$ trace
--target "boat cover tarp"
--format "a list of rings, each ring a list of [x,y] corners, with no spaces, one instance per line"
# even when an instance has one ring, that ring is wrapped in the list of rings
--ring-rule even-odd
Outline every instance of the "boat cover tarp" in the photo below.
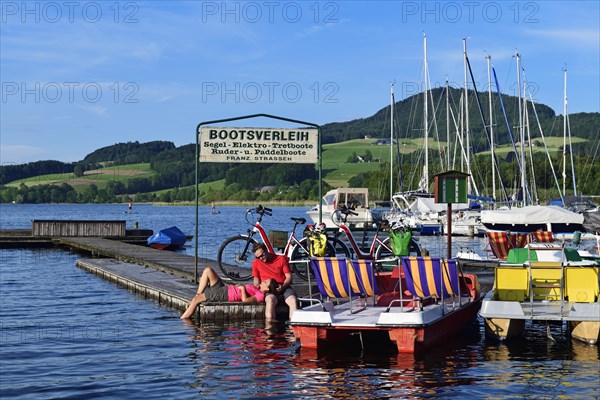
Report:
[[[586,196],[579,196],[569,195],[562,198],[551,199],[547,204],[567,208],[573,211],[584,211],[589,209],[593,209],[597,206],[592,202],[592,197]]]
[[[545,224],[549,223],[556,224],[582,224],[584,220],[583,215],[569,211],[560,207],[554,206],[526,206],[519,208],[514,208],[507,210],[483,210],[481,213],[481,222],[485,224],[510,224],[515,225],[532,224]]]
[[[439,213],[447,211],[447,204],[443,203],[435,203],[435,199],[431,198],[424,198],[418,197],[416,201],[411,204],[411,211],[418,211],[422,213],[435,212]],[[456,203],[452,205],[452,210],[469,210],[469,204],[465,203]]]
[[[184,245],[187,239],[186,235],[178,228],[175,226],[174,226],[161,230],[149,237],[147,240],[148,245],[156,244],[161,245],[175,246],[179,246]]]
[[[600,232],[600,210],[591,210],[583,213],[584,219],[584,228],[589,232],[593,233]]]
[[[495,202],[495,199],[491,197],[487,196],[481,196],[470,194],[468,194],[467,197],[469,199],[486,202]]]

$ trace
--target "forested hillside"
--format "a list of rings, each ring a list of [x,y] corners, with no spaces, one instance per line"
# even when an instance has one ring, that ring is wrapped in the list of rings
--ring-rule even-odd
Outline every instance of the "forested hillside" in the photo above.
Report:
[[[103,202],[135,200],[140,201],[194,201],[195,167],[195,144],[177,147],[170,141],[154,141],[149,143],[129,142],[103,147],[87,155],[79,162],[40,161],[19,165],[0,165],[0,202]],[[275,164],[220,164],[202,163],[199,169],[200,201],[205,203],[215,200],[317,200],[317,170],[311,165]],[[393,184],[396,190],[413,189],[420,176],[423,153],[416,151],[422,142],[410,139],[423,138],[423,93],[395,103],[394,122],[398,147],[393,165],[399,166]],[[587,194],[600,194],[600,161],[598,157],[600,126],[600,113],[578,113],[569,116],[571,134],[575,139],[572,147],[580,192]],[[481,117],[489,127],[488,93],[478,93],[482,109],[481,114],[472,90],[469,97],[470,111],[470,144],[473,155],[473,173],[482,184],[482,192],[491,187],[489,160],[489,140]],[[511,131],[510,133],[498,98],[493,98],[493,124],[496,147],[504,147],[504,152],[499,158],[499,165],[509,186],[518,180],[518,171],[512,150],[511,135],[517,140],[518,105],[516,97],[502,96]],[[323,125],[323,143],[327,145],[366,137],[389,139],[390,106],[386,106],[370,117],[346,122]],[[431,91],[429,133],[432,143],[441,143],[430,147],[431,175],[444,169],[439,158],[446,145],[446,90],[439,88]],[[348,185],[356,187],[365,186],[372,190],[374,199],[383,198],[389,191],[389,156],[383,160],[372,160],[379,163],[349,168],[355,175],[345,178]],[[546,137],[562,138],[563,118],[546,105],[528,103],[532,140],[541,149],[541,139],[535,114]],[[552,197],[555,184],[547,157],[538,151],[534,158],[536,167],[541,169],[536,184],[542,191],[541,197]],[[450,133],[459,130],[454,121],[460,121],[459,105],[463,91],[451,88],[448,95],[452,115]],[[561,171],[562,139],[552,155],[554,170]],[[325,179],[342,165],[334,166],[325,159]],[[361,154],[351,153],[340,158],[349,163],[356,162]],[[365,143],[358,147],[364,152]]]
[[[345,122],[323,124],[323,143],[334,143],[363,137],[367,134],[376,137],[389,137],[390,115],[390,106],[388,105],[369,117]],[[394,110],[394,123],[398,138],[423,138],[423,93],[395,103]],[[429,114],[430,138],[446,141],[446,92],[444,88],[431,89],[429,104]],[[562,115],[558,116],[551,108],[535,102],[535,113],[532,105],[528,102],[528,111],[533,137],[540,137],[535,117],[536,112],[545,136],[563,136]],[[469,123],[472,141],[471,145],[474,153],[490,149],[474,91],[469,91]],[[576,113],[569,116],[571,135],[592,140],[598,137],[600,130],[600,113]],[[494,128],[495,144],[510,144],[510,136],[499,99],[496,95],[492,95],[492,121]],[[516,134],[514,126],[518,123],[518,97],[503,95],[502,99],[513,136]],[[450,131],[452,135],[457,129],[454,121],[460,118],[459,106],[463,90],[450,88],[448,92],[450,108],[455,116],[450,118]],[[490,120],[488,104],[489,98],[487,93],[477,92],[486,124],[489,126]]]

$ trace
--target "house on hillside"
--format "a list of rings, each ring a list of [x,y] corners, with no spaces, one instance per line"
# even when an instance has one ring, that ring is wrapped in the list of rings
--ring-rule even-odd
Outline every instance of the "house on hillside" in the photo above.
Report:
[[[376,146],[385,145],[390,145],[390,139],[378,139],[371,145],[378,145]],[[391,141],[391,144],[396,144],[396,142],[395,141]]]
[[[276,189],[276,186],[264,186],[260,187],[257,187],[256,190],[261,193],[271,192],[272,191]]]

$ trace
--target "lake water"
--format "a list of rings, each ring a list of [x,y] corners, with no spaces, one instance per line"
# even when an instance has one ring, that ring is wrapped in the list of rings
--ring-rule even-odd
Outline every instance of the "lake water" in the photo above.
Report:
[[[179,319],[179,312],[159,305],[75,267],[75,261],[83,256],[56,249],[24,250],[0,250],[0,395],[1,399],[80,398],[195,398],[199,399],[222,398],[414,398],[433,397],[472,398],[600,398],[600,348],[570,341],[557,325],[551,327],[556,343],[546,338],[545,324],[528,327],[528,337],[506,345],[486,341],[481,320],[466,328],[460,338],[421,356],[399,355],[373,348],[317,353],[299,348],[286,325],[270,327],[253,323],[235,325],[187,324]],[[175,224],[187,234],[194,234],[195,211],[193,207],[163,207],[133,204],[133,213],[127,214],[127,205],[0,205],[0,229],[30,229],[32,219],[124,219],[130,229],[135,221],[142,228],[158,230]],[[208,207],[200,209],[201,228],[199,240],[202,257],[215,258],[218,245],[226,236],[243,231],[244,207],[223,207],[220,214],[211,215]],[[290,216],[304,216],[305,208],[274,208],[274,215],[264,220],[268,229],[285,230],[291,227]],[[445,254],[443,239],[422,239],[431,252]],[[183,252],[194,254],[194,248],[189,245]],[[470,239],[476,246],[483,246],[477,239]]]

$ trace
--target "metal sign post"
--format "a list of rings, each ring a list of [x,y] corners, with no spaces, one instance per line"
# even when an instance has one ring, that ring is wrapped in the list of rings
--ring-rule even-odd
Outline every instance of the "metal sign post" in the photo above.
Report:
[[[241,163],[318,163],[319,199],[322,199],[322,170],[321,127],[314,123],[266,114],[253,114],[244,116],[201,122],[197,125],[196,134],[195,197],[196,212],[195,217],[195,281],[198,282],[198,262],[199,204],[198,191],[200,162]],[[226,127],[208,126],[222,123],[261,117],[284,121],[311,127],[283,128]],[[320,207],[319,220],[323,219]]]
[[[448,259],[452,258],[452,203],[467,203],[467,180],[468,174],[458,171],[448,171],[434,176],[434,189],[435,203],[447,203],[447,257]]]

